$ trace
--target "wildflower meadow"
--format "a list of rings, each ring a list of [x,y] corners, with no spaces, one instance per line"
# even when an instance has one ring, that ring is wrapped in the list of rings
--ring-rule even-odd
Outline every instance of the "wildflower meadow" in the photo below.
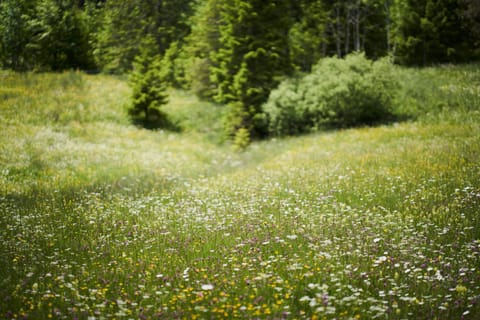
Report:
[[[478,319],[480,315],[480,75],[478,66],[402,70],[405,83],[402,107],[416,117],[375,127],[323,131],[301,136],[253,142],[244,152],[236,152],[216,135],[221,107],[202,101],[183,91],[173,91],[165,109],[182,128],[182,133],[143,129],[130,124],[124,102],[130,93],[126,81],[116,77],[69,72],[58,74],[0,72],[0,319]]]

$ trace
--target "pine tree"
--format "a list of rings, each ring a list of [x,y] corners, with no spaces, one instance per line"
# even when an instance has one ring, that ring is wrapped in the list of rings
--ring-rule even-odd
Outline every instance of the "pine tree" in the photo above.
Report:
[[[459,1],[455,0],[406,0],[402,2],[398,2],[399,9],[398,22],[398,29],[396,58],[399,63],[409,64],[424,65],[439,62],[451,62],[460,61],[467,57],[473,48],[471,41],[471,33],[463,28],[464,23],[460,16],[461,13]]]
[[[213,58],[220,48],[221,44],[220,39],[220,11],[221,5],[224,0],[209,0],[202,2],[198,2],[195,8],[195,14],[191,17],[192,32],[186,37],[184,49],[183,63],[188,70],[185,81],[188,83],[192,91],[200,97],[205,99],[212,100],[216,93],[216,87],[215,80],[211,75],[214,65]]]
[[[105,71],[113,73],[125,73],[131,70],[134,58],[139,54],[138,42],[146,37],[156,40],[151,44],[156,53],[163,56],[172,43],[183,39],[190,31],[188,19],[192,12],[191,5],[193,0],[143,0],[137,1],[129,0],[127,1],[107,1],[103,13],[103,27],[98,31],[96,57],[98,63]]]
[[[219,49],[212,54],[211,80],[216,89],[214,99],[221,103],[232,103],[231,112],[225,123],[228,136],[234,136],[239,129],[244,128],[248,130],[253,138],[264,135],[266,128],[260,106],[266,101],[271,90],[277,85],[277,77],[290,73],[291,68],[287,34],[291,24],[291,18],[284,12],[289,12],[290,4],[288,0],[279,0],[264,2],[249,0],[240,0],[228,1],[224,0],[220,5],[219,40]]]
[[[292,62],[300,71],[309,72],[311,68],[320,58],[325,56],[328,43],[327,34],[327,29],[329,14],[322,1],[301,1],[299,6],[300,8],[299,16],[294,18],[298,19],[289,31],[289,46]]]
[[[141,22],[141,14],[138,3],[131,1],[107,1],[105,6],[102,11],[101,19],[102,18],[101,27],[96,36],[97,40],[97,47],[95,51],[95,57],[97,63],[103,71],[110,73],[126,73],[131,69],[134,58],[139,54],[138,45],[138,41],[146,34],[145,29]]]
[[[133,73],[131,74],[132,94],[132,103],[129,112],[133,119],[142,123],[147,126],[158,124],[161,125],[166,122],[166,116],[161,110],[161,106],[168,103],[168,96],[164,79],[162,78],[161,61],[159,54],[154,56],[149,50],[150,45],[145,48],[143,48],[141,54],[135,58]]]

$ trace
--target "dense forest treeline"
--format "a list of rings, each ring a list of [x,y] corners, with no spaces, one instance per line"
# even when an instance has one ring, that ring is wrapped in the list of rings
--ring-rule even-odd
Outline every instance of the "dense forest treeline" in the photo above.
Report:
[[[197,64],[196,69],[202,69],[201,62],[184,60],[207,60],[212,70],[223,61],[222,56],[235,54],[234,46],[242,47],[238,53],[244,54],[263,47],[270,58],[276,59],[282,74],[296,68],[306,72],[322,57],[335,55],[340,57],[354,51],[365,51],[368,57],[375,58],[390,55],[396,62],[411,65],[422,65],[440,62],[462,62],[478,57],[480,44],[480,2],[473,0],[341,0],[276,0],[266,1],[244,0],[150,0],[128,1],[88,0],[1,0],[0,5],[0,60],[2,67],[18,70],[58,70],[75,68],[120,73],[131,70],[133,59],[144,46],[152,46],[152,50],[176,64],[176,70]],[[176,74],[172,80],[183,83],[185,76]]]
[[[353,52],[364,52],[367,58],[376,59],[387,56],[396,63],[406,65],[427,65],[436,63],[472,61],[480,56],[480,2],[476,0],[297,0],[154,0],[122,1],[96,0],[0,0],[0,67],[22,71],[28,70],[53,71],[72,69],[120,74],[129,73],[135,66],[144,65],[139,69],[149,70],[154,63],[161,83],[190,89],[200,96],[227,105],[231,110],[226,120],[228,134],[233,137],[240,128],[247,128],[252,136],[266,136],[267,120],[261,110],[271,91],[278,86],[280,80],[299,72],[308,73],[322,57],[344,57]],[[151,84],[155,75],[149,72],[150,79],[143,86]],[[140,86],[137,95],[146,94]]]

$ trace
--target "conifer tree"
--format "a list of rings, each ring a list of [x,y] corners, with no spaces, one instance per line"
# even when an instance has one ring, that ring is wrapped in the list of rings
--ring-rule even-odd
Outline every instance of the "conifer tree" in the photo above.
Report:
[[[168,103],[168,96],[164,79],[162,78],[161,59],[159,55],[153,55],[149,49],[152,47],[148,46],[143,48],[140,55],[135,58],[133,71],[131,75],[132,93],[132,103],[129,112],[133,119],[147,126],[165,123],[166,118],[165,114],[161,111],[161,106]]]
[[[126,1],[107,1],[103,13],[103,27],[98,31],[96,57],[98,63],[105,71],[113,73],[125,73],[131,70],[134,58],[139,54],[138,42],[147,37],[154,39],[152,46],[156,54],[163,55],[173,42],[183,39],[189,32],[190,27],[187,22],[192,11],[191,6],[193,0],[178,0],[174,1],[164,0],[145,0],[135,1],[130,0]]]
[[[211,82],[217,87],[214,98],[217,102],[232,104],[230,115],[226,119],[226,130],[228,135],[234,136],[239,129],[244,128],[250,132],[252,137],[258,137],[264,135],[266,129],[261,110],[261,106],[267,99],[270,92],[277,84],[277,77],[289,73],[291,68],[287,34],[291,24],[290,16],[284,13],[289,12],[290,4],[288,0],[267,1],[241,0],[228,1],[221,1],[219,8],[220,21],[219,26],[219,49],[212,54]]]
[[[465,22],[462,21],[461,16],[460,3],[456,0],[407,0],[396,3],[399,8],[398,34],[396,44],[398,48],[396,55],[397,61],[401,63],[408,64],[424,65],[436,62],[452,62],[459,61],[469,56],[469,52],[473,49],[471,38],[471,30],[464,29]]]
[[[298,19],[289,31],[289,46],[293,64],[301,71],[306,72],[310,71],[312,66],[322,57],[325,56],[328,44],[327,33],[327,29],[329,14],[322,1],[301,1],[299,7],[299,16],[294,18]]]
[[[208,1],[198,2],[195,8],[195,13],[191,19],[192,31],[185,39],[184,54],[184,64],[189,70],[185,75],[190,87],[192,91],[200,97],[205,99],[212,100],[216,93],[216,86],[214,77],[210,74],[214,65],[213,58],[220,47],[220,8],[224,0],[206,0]]]

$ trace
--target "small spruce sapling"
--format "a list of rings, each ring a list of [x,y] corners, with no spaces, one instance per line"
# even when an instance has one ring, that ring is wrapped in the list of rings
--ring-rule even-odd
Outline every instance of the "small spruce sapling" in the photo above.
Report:
[[[131,76],[132,91],[132,104],[128,112],[134,120],[142,121],[147,125],[155,124],[160,124],[166,121],[166,115],[159,109],[168,102],[168,95],[166,85],[162,75],[160,59],[158,56],[150,57],[147,53],[143,52],[135,59],[134,66],[134,70]],[[144,117],[142,120],[142,113]]]
[[[235,151],[239,152],[243,151],[249,146],[251,142],[250,133],[248,129],[246,128],[239,128],[235,135],[233,146]]]

